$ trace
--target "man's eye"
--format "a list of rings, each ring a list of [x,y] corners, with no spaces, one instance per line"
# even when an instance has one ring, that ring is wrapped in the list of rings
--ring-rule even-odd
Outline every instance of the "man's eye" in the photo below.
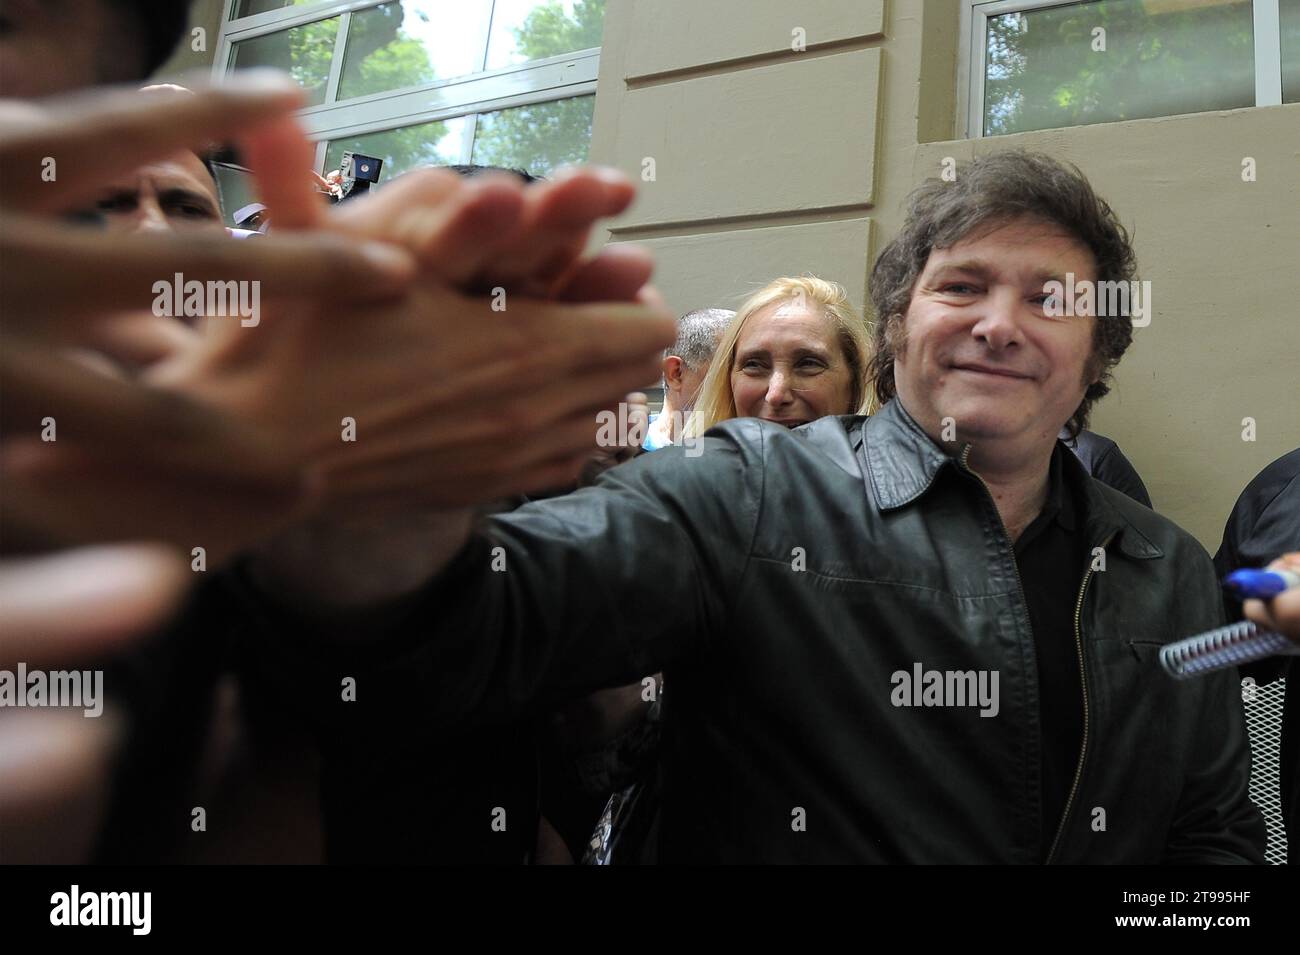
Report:
[[[961,295],[974,294],[975,290],[974,286],[964,283],[950,283],[942,287],[942,291],[954,294]]]
[[[216,218],[208,208],[200,205],[185,204],[177,207],[177,211],[186,218],[209,219]]]
[[[136,205],[136,201],[133,197],[122,195],[103,198],[97,203],[97,207],[100,211],[109,212],[128,212],[134,209]]]

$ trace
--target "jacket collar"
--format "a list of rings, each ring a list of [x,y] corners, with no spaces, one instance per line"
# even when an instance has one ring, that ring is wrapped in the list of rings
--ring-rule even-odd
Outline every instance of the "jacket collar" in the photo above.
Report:
[[[919,426],[895,398],[890,401],[874,415],[861,421],[861,426],[852,430],[853,447],[865,462],[864,478],[880,511],[898,509],[915,501],[928,490],[945,467],[968,471],[958,458],[952,457]],[[1068,476],[1084,489],[1085,506],[1084,527],[1089,546],[1103,546],[1112,541],[1128,556],[1140,559],[1160,558],[1164,553],[1119,512],[1073,454],[1067,450],[1062,459],[1065,467],[1075,472]],[[962,458],[969,449],[967,444],[962,450]]]

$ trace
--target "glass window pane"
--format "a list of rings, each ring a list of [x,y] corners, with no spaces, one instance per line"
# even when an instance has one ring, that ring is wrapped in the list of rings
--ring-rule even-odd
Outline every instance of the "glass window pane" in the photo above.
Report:
[[[343,99],[426,84],[433,81],[480,71],[491,12],[491,0],[461,0],[451,3],[428,0],[398,0],[354,13],[351,20],[338,98]]]
[[[1255,104],[1254,81],[1253,11],[1249,0],[1100,0],[989,17],[983,129],[986,135],[1250,106]]]
[[[489,42],[487,69],[491,70],[529,61],[600,46],[602,41],[605,0],[496,0]]]
[[[411,169],[428,165],[449,165],[462,163],[462,147],[468,124],[467,118],[462,116],[441,121],[410,126],[331,141],[327,149],[324,172],[339,169],[343,151],[348,150],[379,158],[385,162],[378,187]]]
[[[319,0],[238,0],[232,12],[232,20],[244,17],[289,7],[319,2]]]
[[[1281,63],[1282,71],[1282,102],[1287,103],[1300,102],[1300,0],[1280,0]]]
[[[535,176],[546,177],[562,165],[586,162],[590,144],[594,96],[583,96],[493,112],[479,115],[473,150],[473,163],[522,169]]]
[[[251,174],[220,164],[214,164],[220,202],[225,225],[234,226],[234,213],[257,200],[256,184]]]
[[[257,66],[271,67],[287,72],[304,88],[309,106],[323,104],[332,60],[339,21],[336,17],[234,43],[231,61],[231,67],[245,68]]]

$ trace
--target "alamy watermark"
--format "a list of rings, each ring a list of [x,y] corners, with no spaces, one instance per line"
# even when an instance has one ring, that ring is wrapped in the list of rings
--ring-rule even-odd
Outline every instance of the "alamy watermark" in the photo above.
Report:
[[[1131,319],[1134,327],[1145,327],[1150,325],[1153,305],[1150,281],[1109,281],[1075,280],[1074,273],[1066,273],[1065,283],[1055,279],[1044,282],[1043,293],[1049,297],[1044,304],[1044,313],[1052,317],[1072,316],[1109,318],[1118,317]]]
[[[0,669],[0,707],[36,707],[81,708],[86,718],[99,717],[103,711],[103,670],[58,670],[52,671],[28,670],[26,663],[18,662],[16,671]]]
[[[205,282],[184,279],[183,273],[176,272],[171,280],[159,280],[153,284],[152,291],[155,296],[152,308],[154,316],[175,318],[238,317],[242,327],[256,327],[260,321],[260,280],[209,280]]]
[[[920,662],[914,662],[911,672],[900,670],[894,672],[891,677],[892,690],[890,700],[894,707],[980,707],[980,717],[996,717],[999,711],[999,670],[925,670]]]
[[[68,892],[56,892],[51,895],[50,924],[54,926],[128,926],[134,935],[148,935],[151,931],[151,911],[152,893],[148,891],[112,892],[81,891],[79,884],[73,884]]]
[[[632,413],[632,407],[626,402],[620,402],[617,410],[605,409],[596,414],[596,445],[602,449],[642,447],[652,426],[649,418]],[[699,457],[704,451],[703,437],[684,434],[686,415],[676,410],[668,414],[668,420],[671,424],[671,433],[677,435],[676,444],[685,448],[685,456],[689,458]],[[661,427],[666,423],[661,413],[655,420]]]

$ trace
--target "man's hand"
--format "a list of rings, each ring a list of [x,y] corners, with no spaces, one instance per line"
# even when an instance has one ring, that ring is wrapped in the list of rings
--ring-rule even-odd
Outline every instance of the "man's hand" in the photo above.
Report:
[[[358,241],[327,230],[242,243],[223,236],[119,236],[64,224],[55,216],[94,196],[104,181],[183,147],[199,148],[214,139],[288,122],[302,95],[289,79],[254,76],[191,95],[141,95],[133,90],[91,94],[48,104],[0,103],[0,355],[6,389],[1,410],[5,546],[40,545],[149,536],[208,549],[209,560],[249,544],[294,518],[306,500],[301,464],[285,455],[274,435],[183,398],[67,359],[62,349],[90,349],[135,367],[185,350],[194,338],[177,320],[152,314],[153,284],[182,274],[186,280],[257,281],[266,300],[346,303],[398,295],[416,272],[413,257],[390,244]]]
[[[287,78],[259,73],[236,78],[222,88],[171,96],[124,91],[78,96],[41,109],[26,103],[0,102],[0,260],[0,306],[5,332],[59,342],[73,341],[100,316],[119,310],[150,309],[153,283],[182,273],[187,280],[258,280],[265,299],[309,295],[339,303],[399,293],[415,271],[411,258],[390,244],[351,240],[333,231],[268,238],[255,244],[231,242],[226,235],[116,236],[61,224],[51,217],[93,197],[104,181],[129,172],[155,158],[230,135],[257,136],[291,119],[292,111],[301,105],[301,92]]]
[[[224,553],[309,514],[303,486],[322,487],[333,501],[364,513],[427,506],[450,507],[570,481],[592,440],[596,412],[655,375],[658,349],[673,336],[671,319],[644,304],[608,308],[528,301],[542,289],[562,300],[651,301],[649,257],[635,249],[610,249],[583,263],[576,256],[595,218],[626,206],[631,189],[601,173],[575,173],[553,187],[529,194],[507,178],[437,184],[419,176],[341,211],[324,209],[294,158],[306,145],[288,111],[298,98],[279,89],[101,101],[109,120],[83,106],[71,126],[40,116],[0,137],[0,158],[20,163],[51,140],[73,161],[56,199],[24,200],[22,191],[7,194],[30,226],[5,262],[4,294],[20,301],[45,293],[43,322],[28,320],[6,327],[38,344],[97,344],[105,338],[103,310],[134,304],[159,274],[261,280],[264,314],[259,328],[215,318],[199,340],[175,348],[163,326],[133,325],[130,349],[171,356],[148,374],[149,389],[99,389],[105,380],[48,355],[26,398],[4,409],[7,448],[6,475],[15,490],[5,509],[28,527],[53,526],[59,540],[116,538],[135,530]],[[241,126],[278,233],[248,243],[218,240],[206,246],[116,241],[121,253],[107,257],[101,236],[35,220],[34,213],[68,204],[109,174],[203,136]],[[413,262],[377,225],[394,206],[420,215],[401,222],[425,275],[407,298],[394,298]],[[70,269],[76,263],[112,261],[98,295],[40,272],[42,260]],[[37,424],[48,416],[59,420],[60,444],[36,444]],[[108,150],[111,161],[90,173],[80,159],[85,148]],[[514,279],[519,287],[493,286],[491,296],[464,296],[455,289]],[[119,499],[88,492],[87,477],[121,490]],[[364,276],[367,246],[389,265]],[[357,241],[367,227],[386,243]],[[122,157],[121,141],[147,143]],[[44,412],[57,398],[63,417]],[[59,508],[68,493],[81,506]],[[351,418],[357,441],[346,438]]]
[[[642,304],[581,305],[508,298],[498,311],[491,296],[468,297],[432,279],[422,279],[401,302],[346,308],[284,306],[252,330],[228,323],[213,328],[197,345],[146,373],[152,383],[233,415],[275,435],[292,460],[311,464],[327,502],[347,507],[347,515],[466,505],[570,483],[593,445],[598,414],[633,384],[652,379],[661,349],[674,333],[672,315]]]

